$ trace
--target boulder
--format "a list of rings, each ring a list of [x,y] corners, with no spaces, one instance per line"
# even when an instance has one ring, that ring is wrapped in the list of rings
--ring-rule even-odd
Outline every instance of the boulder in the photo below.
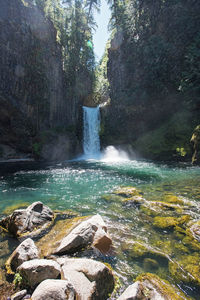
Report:
[[[22,264],[17,268],[17,272],[21,275],[23,282],[24,285],[30,287],[34,287],[41,282],[46,279],[57,279],[60,274],[61,268],[60,270],[60,265],[56,262],[52,260],[42,259],[36,259],[28,261],[27,261]]]
[[[15,272],[18,266],[19,266],[26,261],[38,258],[39,257],[39,253],[37,248],[33,240],[29,238],[24,241],[17,247],[9,258],[6,263],[6,268],[8,273],[10,273],[10,274]]]
[[[59,280],[47,279],[42,282],[37,287],[32,295],[32,300],[70,300],[79,299],[77,296],[75,291],[72,285],[66,280]]]
[[[107,228],[101,216],[99,215],[95,215],[86,220],[85,220],[71,231],[68,235],[61,240],[60,244],[56,249],[53,254],[56,254],[60,255],[62,254],[73,253],[80,249],[84,248],[92,244],[97,247],[100,251],[104,252],[110,249],[112,242],[110,238],[107,233]],[[105,243],[105,247],[104,245],[103,240],[104,238]]]
[[[119,300],[142,300],[146,299],[151,300],[184,300],[188,299],[181,291],[176,288],[171,286],[168,282],[160,278],[154,274],[148,273],[142,275],[137,278],[135,283],[129,286],[124,292],[118,299]]]
[[[43,204],[42,202],[35,202],[31,205],[27,207],[29,208],[24,209],[20,209],[16,210],[10,215],[0,221],[0,226],[1,226],[7,230],[16,237],[28,236],[29,235],[34,236],[39,234],[42,230],[43,229],[50,225],[54,217],[54,215],[51,209]],[[30,234],[33,230],[35,231],[31,234]]]
[[[107,299],[112,292],[114,288],[114,277],[112,271],[104,264],[100,262],[91,259],[77,258],[73,258],[69,259],[65,258],[60,258],[56,260],[61,264],[61,279],[68,280],[72,284],[82,300],[90,299],[101,300]]]

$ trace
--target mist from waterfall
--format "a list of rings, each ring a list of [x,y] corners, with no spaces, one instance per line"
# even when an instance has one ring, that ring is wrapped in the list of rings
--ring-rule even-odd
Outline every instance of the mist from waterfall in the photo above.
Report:
[[[100,127],[100,111],[99,106],[95,107],[89,107],[83,106],[83,149],[85,158],[90,159],[99,159],[100,155],[100,139],[99,135]]]

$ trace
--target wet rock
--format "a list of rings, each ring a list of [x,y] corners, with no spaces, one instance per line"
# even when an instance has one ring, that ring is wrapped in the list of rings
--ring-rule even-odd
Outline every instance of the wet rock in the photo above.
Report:
[[[65,259],[61,258],[57,260],[61,265],[62,270],[61,274],[61,278],[69,281],[74,287],[76,291],[80,296],[80,299],[88,299],[103,300],[108,298],[109,294],[113,292],[114,286],[114,277],[112,271],[104,264],[100,262],[90,259]]]
[[[189,226],[189,227],[186,231],[187,234],[192,237],[199,242],[200,242],[200,220],[197,221],[193,222],[192,222],[188,224]]]
[[[143,266],[146,271],[155,270],[159,268],[159,266],[158,262],[154,259],[149,258],[145,258],[143,262]]]
[[[22,290],[18,292],[11,296],[11,300],[21,300],[22,298],[25,299],[22,297],[26,296],[27,292],[27,290],[25,289],[23,290]]]
[[[29,238],[24,241],[17,247],[9,258],[6,263],[6,268],[8,273],[14,273],[16,270],[18,266],[19,266],[24,262],[33,259],[35,259],[39,257],[39,253],[37,248],[33,240]]]
[[[67,219],[57,221],[52,227],[51,230],[35,243],[40,250],[43,257],[45,257],[49,256],[53,253],[54,253],[56,249],[60,244],[60,243],[63,239],[65,237],[77,226],[84,220],[88,219],[88,217],[77,217],[73,218]]]
[[[184,300],[188,299],[181,291],[176,288],[172,287],[168,282],[160,278],[154,274],[148,273],[142,275],[137,278],[135,283],[128,287],[125,291],[118,299],[119,300],[142,300],[146,299],[151,300]]]
[[[115,194],[122,197],[128,198],[136,196],[142,196],[143,194],[139,189],[138,191],[135,187],[127,186],[125,187],[120,187],[120,188],[115,190],[114,192],[113,190],[113,194]]]
[[[200,286],[200,276],[199,278],[200,270],[200,257],[198,253],[193,253],[193,255],[184,255],[177,261],[171,261],[169,264],[169,269],[170,273],[178,283],[180,281],[184,282],[188,284],[192,284],[198,286]]]
[[[5,218],[0,221],[0,226],[4,227],[6,229],[12,234],[16,237],[24,237],[30,235],[35,236],[39,234],[44,228],[45,227],[49,226],[53,220],[54,216],[54,215],[51,209],[43,204],[42,202],[35,202],[27,208],[25,209],[21,209],[15,210],[12,214]]]
[[[47,279],[40,283],[32,295],[32,300],[69,300],[80,299],[76,293],[73,287],[69,281],[65,280],[59,280]]]
[[[136,241],[131,241],[127,243],[124,243],[122,246],[122,250],[128,254],[131,258],[146,258],[150,257],[151,258],[166,259],[168,260],[169,258],[167,254],[163,252],[159,251],[148,245],[142,242]]]
[[[60,265],[56,262],[52,260],[42,259],[36,259],[28,261],[25,262],[17,268],[17,272],[22,276],[23,280],[23,284],[30,287],[34,287],[41,282],[46,279],[57,279],[60,274],[61,268],[60,270]]]
[[[173,217],[158,217],[158,216],[154,218],[154,220],[153,225],[158,228],[163,229],[169,229],[174,227],[179,224],[178,223],[177,218]]]
[[[160,216],[160,214],[167,216],[172,213],[175,212],[179,214],[182,214],[185,208],[187,208],[187,207],[177,204],[165,202],[159,201],[147,201],[141,205],[141,208],[142,212],[150,216]]]
[[[100,215],[96,215],[89,218],[89,219],[82,222],[69,233],[66,237],[61,240],[60,244],[54,252],[53,254],[57,254],[59,255],[63,254],[72,253],[78,250],[79,249],[84,248],[92,244],[92,243],[96,244],[99,248],[97,248],[101,251],[106,250],[108,247],[109,249],[108,245],[109,243],[111,247],[111,240],[108,235],[107,232],[107,228],[101,216]],[[102,245],[103,243],[104,242],[100,239],[106,239],[107,246],[106,244],[105,250]]]

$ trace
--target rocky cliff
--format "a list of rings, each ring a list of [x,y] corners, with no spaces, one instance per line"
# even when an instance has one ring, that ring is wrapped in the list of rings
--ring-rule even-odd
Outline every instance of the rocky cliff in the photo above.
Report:
[[[110,86],[110,95],[111,101],[109,106],[102,109],[104,131],[103,136],[103,145],[128,145],[140,156],[147,158],[161,160],[174,160],[191,159],[191,152],[190,141],[193,130],[199,123],[200,108],[199,95],[199,72],[196,71],[199,65],[199,47],[200,37],[198,33],[199,21],[199,5],[196,1],[192,7],[189,2],[177,1],[177,3],[159,1],[151,2],[146,1],[140,2],[132,0],[123,4],[123,9],[117,6],[121,13],[115,20],[116,26],[108,53],[107,75]]]
[[[61,129],[63,139],[63,128],[68,128],[71,117],[68,112],[70,109],[70,104],[66,102],[66,97],[67,91],[64,90],[62,63],[62,58],[60,45],[56,41],[56,31],[51,21],[44,17],[43,13],[38,8],[23,4],[22,0],[14,0],[10,1],[0,0],[0,74],[0,156],[6,157],[11,156],[15,156],[19,153],[25,153],[30,154],[35,152],[38,156],[42,150],[42,143],[48,144],[52,144],[58,134],[54,137],[53,130]],[[69,133],[67,139],[68,148],[71,148],[69,140],[75,140]],[[45,131],[45,140],[41,141],[41,136]],[[51,133],[50,141],[47,137],[49,130]]]

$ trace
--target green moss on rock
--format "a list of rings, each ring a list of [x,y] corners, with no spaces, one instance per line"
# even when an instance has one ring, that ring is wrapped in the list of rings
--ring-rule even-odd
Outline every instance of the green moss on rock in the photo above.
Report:
[[[145,283],[147,283],[147,290],[148,288],[148,283],[150,283],[157,292],[162,296],[163,296],[163,299],[170,300],[188,300],[191,298],[186,297],[179,289],[173,286],[167,281],[163,279],[162,279],[156,275],[151,273],[140,274],[136,279],[136,281],[142,282],[145,287]],[[150,293],[152,289],[149,289],[149,291]]]
[[[164,229],[168,229],[174,227],[178,224],[177,219],[173,217],[158,217],[158,216],[154,218],[154,220],[153,225],[158,228]]]

